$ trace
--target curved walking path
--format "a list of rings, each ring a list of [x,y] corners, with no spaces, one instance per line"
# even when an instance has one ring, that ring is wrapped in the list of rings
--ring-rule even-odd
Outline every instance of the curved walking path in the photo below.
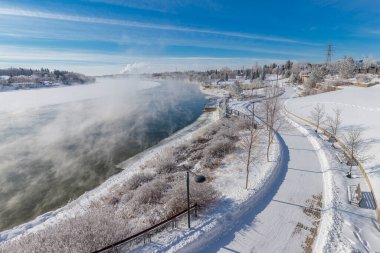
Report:
[[[317,234],[320,218],[320,214],[319,209],[323,200],[318,198],[322,196],[323,188],[323,181],[320,163],[316,151],[313,146],[305,136],[292,125],[285,121],[280,134],[283,139],[285,147],[289,153],[289,160],[286,166],[282,168],[286,173],[282,183],[265,208],[247,223],[237,229],[233,229],[218,240],[205,247],[204,252],[303,252],[306,247],[312,246]]]

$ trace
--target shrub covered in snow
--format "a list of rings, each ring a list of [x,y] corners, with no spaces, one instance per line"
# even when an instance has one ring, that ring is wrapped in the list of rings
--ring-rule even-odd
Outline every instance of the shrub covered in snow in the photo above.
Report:
[[[346,57],[341,61],[339,63],[339,73],[342,78],[350,78],[354,76],[355,70],[355,63],[352,57]]]
[[[356,77],[357,81],[361,83],[367,83],[371,81],[371,79],[368,75],[364,74],[357,74]]]
[[[162,179],[160,178],[156,178],[156,179],[149,183],[145,184],[137,191],[132,199],[132,201],[136,201],[137,204],[156,204],[160,203],[162,197],[164,192],[168,189],[170,188],[169,184]]]
[[[232,140],[227,138],[222,138],[224,139],[217,139],[210,144],[204,151],[205,157],[223,158],[223,157],[233,149],[234,145],[233,141]]]
[[[170,148],[170,150],[165,150],[156,156],[154,163],[154,167],[155,167],[158,174],[162,174],[175,172],[177,168],[177,163],[173,154],[173,152]]]
[[[178,212],[187,208],[186,193],[187,195],[186,189],[185,178],[180,181],[168,192],[164,195],[165,209],[170,210],[169,214],[173,215]],[[191,195],[191,202],[199,204],[201,206],[206,206],[215,201],[220,194],[209,184],[202,183],[204,184],[195,183],[194,181],[190,181]]]
[[[126,185],[129,190],[134,190],[146,183],[154,179],[154,175],[151,173],[146,173],[142,172],[134,175],[127,181],[125,185]]]

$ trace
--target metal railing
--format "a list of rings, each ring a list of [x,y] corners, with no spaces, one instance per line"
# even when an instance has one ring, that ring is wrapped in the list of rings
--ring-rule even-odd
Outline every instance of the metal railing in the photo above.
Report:
[[[150,242],[152,234],[154,233],[154,231],[164,227],[166,225],[170,223],[171,223],[173,229],[178,226],[177,225],[177,219],[178,217],[183,215],[188,212],[188,208],[179,213],[153,226],[135,234],[126,238],[122,240],[95,251],[92,252],[94,253],[107,252],[118,252],[118,250],[122,247],[126,246],[126,244],[131,242],[134,240],[143,238],[141,239],[145,242],[143,243]],[[190,211],[194,209],[194,215],[197,216],[198,214],[198,210],[199,206],[195,203],[194,205],[190,207]]]

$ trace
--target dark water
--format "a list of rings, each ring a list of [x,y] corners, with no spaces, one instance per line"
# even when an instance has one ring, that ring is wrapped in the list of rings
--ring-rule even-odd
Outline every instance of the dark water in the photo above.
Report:
[[[126,90],[117,90],[114,95],[99,98],[41,107],[16,116],[0,115],[0,231],[7,229],[30,220],[39,215],[48,211],[56,209],[85,192],[92,189],[120,170],[116,165],[147,148],[156,144],[176,131],[195,121],[200,115],[206,101],[203,95],[199,91],[197,86],[175,82],[166,82],[160,86],[131,93]]]

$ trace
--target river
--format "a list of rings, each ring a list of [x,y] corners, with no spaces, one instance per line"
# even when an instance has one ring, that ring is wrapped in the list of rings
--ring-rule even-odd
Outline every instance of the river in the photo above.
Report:
[[[89,190],[94,188],[119,171],[118,164],[155,144],[196,120],[201,114],[206,100],[203,94],[199,91],[198,86],[177,81],[163,81],[159,86],[157,82],[143,80],[120,78],[99,78],[95,84],[64,87],[14,91],[0,93],[0,231],[7,229],[30,220],[48,211],[56,209]]]

